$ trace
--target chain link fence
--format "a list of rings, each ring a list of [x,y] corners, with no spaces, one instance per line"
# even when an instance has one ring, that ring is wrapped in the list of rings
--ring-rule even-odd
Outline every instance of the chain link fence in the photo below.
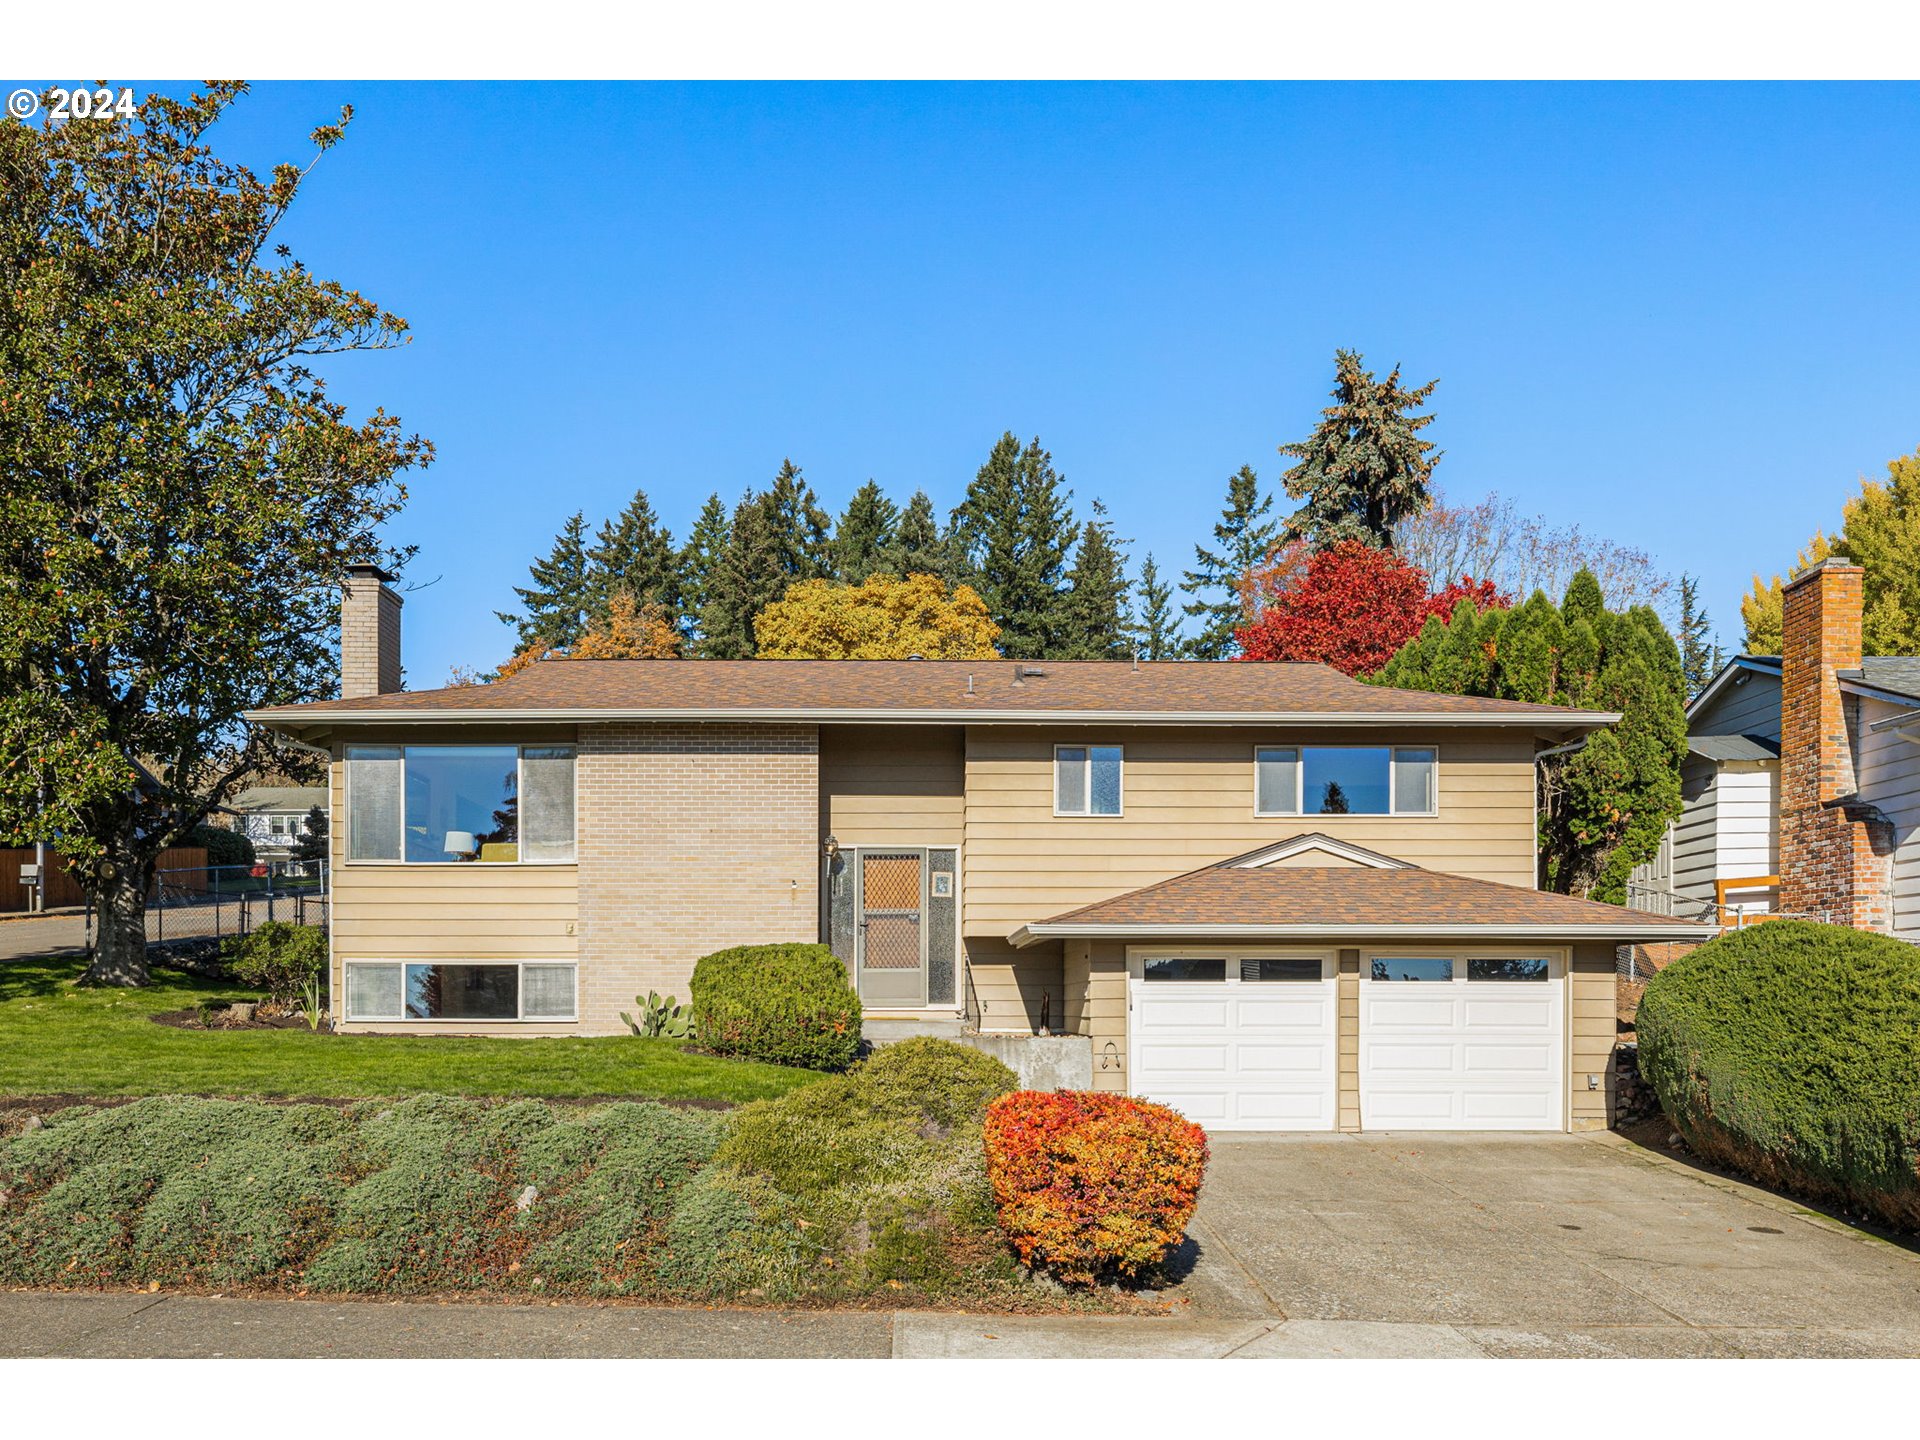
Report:
[[[159,951],[171,957],[216,953],[227,940],[246,935],[263,923],[276,921],[327,928],[330,920],[329,870],[325,861],[257,861],[249,865],[205,866],[157,871],[144,920],[149,952]],[[86,912],[86,949],[91,956],[96,940],[96,914],[90,902]]]

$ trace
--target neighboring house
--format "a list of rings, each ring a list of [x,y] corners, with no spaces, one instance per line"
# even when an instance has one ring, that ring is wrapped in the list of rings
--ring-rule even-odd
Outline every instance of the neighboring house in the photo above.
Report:
[[[330,801],[326,786],[259,786],[240,792],[226,807],[233,814],[232,827],[247,835],[260,859],[284,859],[289,857],[300,840],[308,831],[308,817],[316,806],[325,809]]]
[[[1783,657],[1737,655],[1688,706],[1690,756],[1683,773],[1684,807],[1655,860],[1634,871],[1630,901],[1639,908],[1714,918],[1729,926],[1765,913],[1797,915],[1920,939],[1920,657],[1861,656],[1862,570],[1837,555],[1793,578],[1783,596]]]
[[[1704,937],[1708,927],[1535,890],[1535,755],[1614,721],[1607,713],[1370,687],[1323,666],[1241,663],[546,661],[491,686],[399,693],[399,600],[376,570],[352,574],[343,613],[343,699],[255,712],[251,719],[332,753],[333,995],[346,1032],[613,1034],[638,993],[686,994],[694,961],[714,949],[751,942],[827,941],[845,961],[870,1018],[1025,1037],[1043,1027],[1075,1038],[1085,1085],[1165,1100],[1212,1127],[1252,1129],[1586,1129],[1609,1120],[1616,945]]]

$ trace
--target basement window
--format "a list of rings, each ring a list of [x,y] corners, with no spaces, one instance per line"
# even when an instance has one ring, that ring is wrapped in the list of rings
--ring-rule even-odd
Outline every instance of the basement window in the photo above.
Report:
[[[471,963],[462,962],[350,962],[346,965],[347,1021],[571,1021],[577,1016],[575,963],[533,962]]]

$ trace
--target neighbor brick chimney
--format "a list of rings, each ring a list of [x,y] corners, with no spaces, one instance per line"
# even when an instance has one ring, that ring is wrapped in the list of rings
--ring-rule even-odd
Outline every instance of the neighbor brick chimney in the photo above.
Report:
[[[1857,730],[1857,701],[1843,694],[1837,672],[1859,669],[1862,658],[1863,569],[1846,558],[1834,555],[1794,577],[1785,587],[1783,601],[1779,850],[1780,910],[1862,929],[1886,930],[1890,921],[1890,881],[1885,817],[1858,799],[1853,737]]]
[[[401,656],[401,596],[389,586],[396,577],[375,565],[349,565],[342,587],[341,632],[341,698],[354,698],[398,692],[402,689]]]

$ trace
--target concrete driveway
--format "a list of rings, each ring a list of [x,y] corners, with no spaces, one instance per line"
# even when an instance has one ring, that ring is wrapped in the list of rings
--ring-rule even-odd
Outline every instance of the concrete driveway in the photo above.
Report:
[[[1004,1321],[988,1329],[896,1319],[895,1353],[1307,1356],[1920,1356],[1920,1256],[1766,1193],[1642,1149],[1615,1135],[1219,1136],[1196,1224],[1182,1318],[1158,1331],[1144,1321]]]

